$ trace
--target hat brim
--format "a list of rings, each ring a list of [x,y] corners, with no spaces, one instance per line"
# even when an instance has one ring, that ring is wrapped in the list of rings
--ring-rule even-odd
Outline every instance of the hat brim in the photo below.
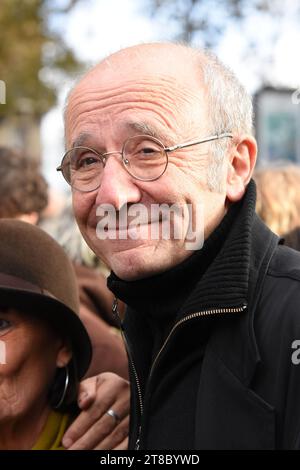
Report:
[[[70,339],[72,346],[72,351],[76,361],[77,370],[79,379],[83,377],[87,371],[92,358],[92,345],[88,334],[83,324],[75,312],[65,305],[56,299],[44,294],[37,293],[15,288],[4,287],[0,285],[0,303],[7,307],[15,308],[21,311],[26,309],[26,312],[34,314],[51,324],[64,334]],[[53,313],[55,310],[55,316]]]

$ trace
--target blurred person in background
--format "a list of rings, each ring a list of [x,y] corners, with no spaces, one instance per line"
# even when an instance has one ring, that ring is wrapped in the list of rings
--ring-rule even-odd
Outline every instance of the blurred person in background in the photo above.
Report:
[[[256,170],[254,174],[254,179],[257,185],[257,196],[256,211],[261,218],[273,231],[284,239],[284,244],[299,251],[300,249],[300,167],[293,165],[286,165],[288,166],[269,167]]]
[[[16,218],[34,224],[38,222],[41,213],[46,207],[48,203],[48,185],[39,170],[38,165],[21,154],[7,147],[0,147],[0,218]]]
[[[103,276],[99,274],[100,292],[103,302],[99,301],[98,308],[87,308],[89,302],[93,303],[93,296],[88,289],[83,288],[79,281],[80,301],[80,315],[85,326],[91,336],[93,351],[92,361],[90,361],[90,367],[86,373],[86,377],[92,377],[82,382],[79,395],[85,397],[80,403],[81,408],[89,407],[94,420],[104,420],[107,431],[98,426],[94,433],[93,446],[102,446],[102,440],[106,449],[114,448],[122,442],[127,431],[126,423],[118,423],[114,416],[106,415],[105,403],[113,404],[117,402],[115,416],[121,415],[126,407],[123,403],[124,399],[128,401],[128,383],[116,374],[127,378],[127,360],[120,337],[112,330],[111,325],[100,318],[102,314],[101,308],[108,304],[107,296],[112,296],[107,289],[105,293]],[[5,218],[18,219],[35,225],[43,218],[42,213],[46,211],[48,200],[48,186],[37,164],[29,160],[26,156],[7,147],[0,147],[0,219]],[[72,440],[77,443],[77,448],[81,448],[85,432],[89,432],[90,424],[86,422],[86,413],[83,417],[79,417],[79,433],[72,434],[72,426],[70,427]],[[98,274],[92,275],[94,285],[98,278]],[[107,418],[113,428],[106,423]],[[122,445],[126,448],[126,443]],[[97,378],[93,378],[96,374]]]

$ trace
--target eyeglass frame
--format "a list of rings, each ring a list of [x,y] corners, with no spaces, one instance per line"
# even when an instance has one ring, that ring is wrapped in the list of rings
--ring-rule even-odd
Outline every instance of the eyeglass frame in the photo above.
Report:
[[[224,132],[224,133],[213,135],[200,140],[196,140],[190,141],[172,146],[166,147],[164,145],[160,140],[152,136],[142,134],[130,137],[124,141],[121,151],[113,151],[102,153],[97,152],[95,149],[89,147],[81,146],[76,146],[68,150],[64,155],[61,163],[56,169],[56,171],[61,171],[64,178],[67,183],[73,188],[71,182],[67,181],[64,175],[63,170],[63,161],[67,154],[73,150],[80,148],[84,148],[90,150],[100,157],[104,162],[103,166],[105,166],[106,161],[105,156],[113,154],[120,154],[122,158],[122,161],[128,174],[135,179],[140,181],[149,182],[158,180],[165,172],[167,168],[168,164],[168,153],[195,145],[213,141],[223,138],[233,138],[233,133]],[[142,137],[149,138],[158,143],[162,146],[162,150],[166,153],[166,165],[163,171],[159,176],[152,179],[148,179],[146,180],[138,177],[131,174],[126,167],[126,158],[124,158],[124,149],[127,142],[134,137]],[[94,191],[100,187],[101,183],[93,189],[85,191],[75,188],[74,189],[81,192],[90,192]]]

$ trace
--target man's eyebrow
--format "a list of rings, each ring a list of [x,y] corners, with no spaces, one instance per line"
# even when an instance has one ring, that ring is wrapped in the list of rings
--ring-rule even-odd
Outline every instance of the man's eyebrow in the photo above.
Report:
[[[153,137],[159,140],[163,140],[166,139],[166,135],[160,131],[159,130],[158,128],[148,123],[141,121],[131,121],[127,123],[126,124],[126,128],[127,127],[131,130],[138,132],[139,134],[146,135]]]
[[[162,141],[164,141],[169,137],[165,133],[161,132],[158,128],[148,123],[141,121],[130,121],[125,124],[125,127],[132,131],[134,131],[140,134],[150,136]],[[86,144],[93,139],[93,135],[86,132],[84,132],[79,134],[73,142],[71,148],[88,145]]]
[[[73,142],[71,146],[71,148],[77,147],[80,146],[85,145],[88,140],[92,138],[91,134],[87,133],[81,133]]]

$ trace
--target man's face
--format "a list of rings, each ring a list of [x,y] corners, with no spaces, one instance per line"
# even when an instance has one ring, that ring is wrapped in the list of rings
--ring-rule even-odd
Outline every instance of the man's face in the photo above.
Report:
[[[210,159],[210,144],[206,143],[168,154],[168,169],[158,180],[145,182],[135,179],[126,172],[119,154],[110,155],[106,163],[100,187],[96,190],[86,193],[73,190],[73,206],[78,225],[90,248],[122,279],[131,280],[156,274],[178,264],[193,253],[186,248],[188,226],[201,231],[203,223],[205,239],[221,220],[225,212],[225,193],[210,191],[207,186],[207,166]],[[208,124],[205,96],[198,80],[190,78],[189,71],[180,70],[169,72],[170,68],[167,63],[165,69],[157,64],[153,74],[154,63],[143,66],[129,67],[113,64],[112,70],[107,66],[85,78],[72,93],[67,111],[66,124],[67,144],[69,148],[75,143],[89,147],[101,152],[120,151],[125,140],[135,135],[146,134],[149,130],[167,146],[208,137]],[[154,217],[142,226],[140,232],[132,237],[132,230],[120,227],[116,232],[116,239],[111,238],[108,231],[106,240],[99,240],[96,228],[100,218],[96,213],[98,207],[109,203],[118,211],[126,205],[142,204],[150,216],[152,206],[165,204],[182,208],[182,233],[180,237],[152,237],[154,224],[162,229],[162,220]],[[199,221],[199,207],[204,207],[203,219]]]

